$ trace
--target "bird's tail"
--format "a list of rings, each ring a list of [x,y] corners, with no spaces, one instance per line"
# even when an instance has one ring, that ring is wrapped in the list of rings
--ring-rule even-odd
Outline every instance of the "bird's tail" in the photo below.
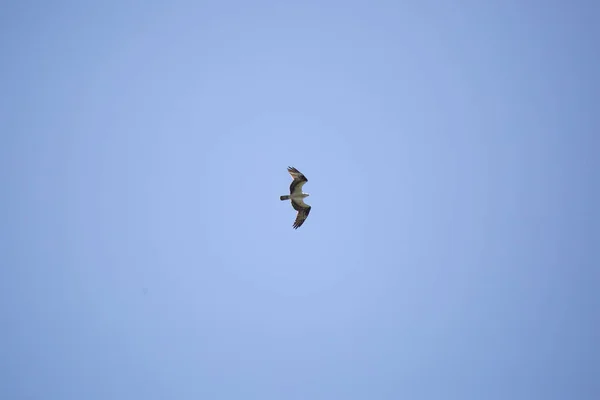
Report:
[[[280,200],[282,201],[291,199],[290,198],[290,195],[283,195],[285,196],[280,196]]]

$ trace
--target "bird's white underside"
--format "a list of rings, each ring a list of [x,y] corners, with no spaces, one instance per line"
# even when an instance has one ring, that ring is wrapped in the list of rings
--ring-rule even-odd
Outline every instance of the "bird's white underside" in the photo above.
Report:
[[[308,197],[308,195],[304,193],[299,193],[301,194],[297,194],[291,195],[290,200],[294,201],[302,206],[307,206],[307,204],[302,200],[307,197]]]

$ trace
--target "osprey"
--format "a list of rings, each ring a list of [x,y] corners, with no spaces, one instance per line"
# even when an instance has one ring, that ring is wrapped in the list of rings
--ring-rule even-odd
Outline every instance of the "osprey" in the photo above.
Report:
[[[299,228],[304,222],[310,213],[311,207],[302,200],[310,195],[307,193],[303,193],[302,190],[303,185],[308,181],[304,175],[294,167],[288,167],[288,173],[292,176],[293,180],[290,186],[290,195],[279,196],[281,201],[287,200],[291,200],[292,207],[298,212],[293,227],[295,229]]]

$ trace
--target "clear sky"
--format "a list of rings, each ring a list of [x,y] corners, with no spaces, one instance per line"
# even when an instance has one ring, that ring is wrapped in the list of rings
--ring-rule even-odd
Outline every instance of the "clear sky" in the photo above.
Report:
[[[599,187],[600,153],[599,4],[592,1],[246,1],[8,1],[0,13],[0,217],[0,398],[8,400],[201,399],[315,400],[444,399],[471,400],[600,399],[600,286]],[[293,231],[294,209],[278,199],[290,187],[289,164],[306,174],[311,214],[302,228]]]

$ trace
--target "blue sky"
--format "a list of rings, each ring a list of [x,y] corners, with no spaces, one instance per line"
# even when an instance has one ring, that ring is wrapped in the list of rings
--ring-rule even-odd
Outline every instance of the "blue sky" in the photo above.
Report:
[[[224,2],[183,1],[163,2],[7,2],[0,17],[0,178],[2,182],[0,244],[0,399],[346,399],[600,399],[598,228],[599,113],[598,8],[593,2],[447,1],[235,1]],[[289,187],[288,164],[306,174],[311,214],[302,228],[293,231],[294,210],[279,198]]]

